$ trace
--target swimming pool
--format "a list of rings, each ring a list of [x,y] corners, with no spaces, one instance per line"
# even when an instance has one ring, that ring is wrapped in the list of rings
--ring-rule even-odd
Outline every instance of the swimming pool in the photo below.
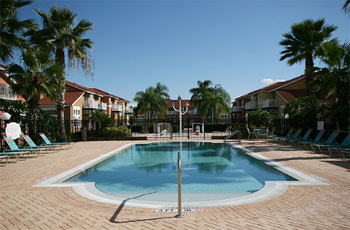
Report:
[[[184,202],[208,201],[219,200],[249,195],[258,191],[264,187],[266,181],[298,181],[296,179],[259,160],[248,155],[240,149],[224,143],[196,142],[166,142],[164,143],[138,144],[132,146],[84,171],[65,181],[69,183],[76,182],[95,182],[96,188],[102,192],[110,195],[127,199],[131,197],[140,200],[165,202],[164,201],[176,202],[177,198],[177,154],[182,147],[182,197]]]
[[[188,153],[183,153],[182,161],[183,167],[183,174],[182,181],[188,182],[184,184],[189,185],[190,173],[185,176],[186,170],[193,173],[201,171],[203,173],[199,182],[206,182],[211,180],[216,186],[206,185],[207,190],[199,192],[196,182],[192,184],[193,191],[187,190],[182,194],[187,198],[182,204],[187,207],[216,207],[238,205],[269,200],[274,198],[284,193],[288,188],[288,186],[307,185],[327,185],[324,179],[314,175],[308,175],[287,166],[277,161],[272,160],[260,154],[233,143],[214,145],[210,142],[203,143],[201,142],[182,142],[183,150],[187,149]],[[95,181],[83,179],[88,171],[99,171],[100,165],[103,171],[107,171],[99,175],[105,180],[106,173],[112,175],[109,169],[103,169],[105,165],[110,165],[109,161],[115,158],[128,158],[129,163],[124,163],[124,169],[132,166],[131,162],[139,162],[140,156],[126,153],[134,148],[142,148],[147,147],[142,156],[150,156],[163,152],[157,147],[161,146],[166,150],[174,149],[174,153],[168,161],[154,162],[150,160],[135,165],[135,171],[139,173],[152,175],[157,170],[165,173],[165,169],[170,170],[166,184],[173,188],[176,181],[174,177],[176,169],[176,162],[177,149],[181,142],[163,142],[161,143],[149,143],[149,145],[141,145],[133,143],[126,144],[107,153],[96,152],[96,158],[54,176],[41,179],[34,187],[71,187],[78,195],[97,202],[118,205],[149,208],[159,208],[169,210],[168,207],[175,207],[177,202],[173,192],[166,191],[166,189],[160,190],[151,190],[148,184],[142,186],[138,185],[139,191],[131,189],[124,193],[114,193],[113,191],[109,194],[98,189]],[[223,189],[224,182],[232,180],[231,176],[225,176],[225,173],[235,172],[235,168],[227,169],[230,167],[236,167],[240,174],[231,174],[240,178],[244,178],[242,176],[245,170],[240,166],[231,161],[234,158],[240,159],[247,164],[253,162],[260,161],[258,168],[266,168],[274,174],[278,171],[282,171],[286,180],[274,181],[264,181],[265,173],[258,173],[254,170],[247,170],[257,177],[252,180],[251,175],[240,181],[243,183],[250,184],[246,182],[250,181],[258,187],[264,186],[259,190],[248,190],[242,193],[236,191],[222,190],[215,192],[209,189],[214,189],[220,185]],[[102,185],[114,184],[102,181]],[[216,176],[221,177],[221,181],[216,181]],[[135,174],[129,174],[134,176],[135,182],[138,178]],[[206,149],[209,151],[201,152],[200,149]],[[213,162],[207,160],[209,159],[217,159]],[[224,153],[224,149],[231,151]],[[147,187],[151,192],[146,192]],[[247,159],[244,155],[250,155]],[[131,180],[127,184],[133,184]],[[74,180],[82,182],[71,182]],[[212,148],[208,146],[217,146]],[[199,155],[202,160],[198,159]],[[154,148],[158,149],[154,152]],[[265,167],[268,165],[272,167]]]

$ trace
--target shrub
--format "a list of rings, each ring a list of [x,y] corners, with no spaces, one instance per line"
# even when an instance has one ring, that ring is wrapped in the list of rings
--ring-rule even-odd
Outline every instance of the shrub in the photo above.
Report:
[[[133,126],[131,127],[131,131],[134,132],[141,133],[143,130],[143,126],[139,125],[135,126]]]
[[[268,127],[268,128],[272,126],[272,117],[270,113],[266,111],[256,110],[258,111],[255,111],[249,112],[248,117],[248,123],[251,129],[252,128],[257,128]]]
[[[108,127],[104,129],[102,133],[102,136],[107,137],[127,137],[131,135],[130,131],[131,130],[125,127]]]
[[[177,133],[179,130],[179,126],[175,125],[172,126],[172,131],[173,133]]]
[[[320,104],[318,100],[314,97],[310,96],[308,97],[301,97],[294,100],[287,104],[285,109],[285,113],[290,115],[289,116],[288,122],[290,126],[297,128],[312,128],[316,129],[317,125],[317,120],[323,119],[324,115],[324,106]]]
[[[205,132],[209,132],[218,131],[224,132],[228,126],[229,126],[231,125],[223,124],[208,124],[204,126]]]

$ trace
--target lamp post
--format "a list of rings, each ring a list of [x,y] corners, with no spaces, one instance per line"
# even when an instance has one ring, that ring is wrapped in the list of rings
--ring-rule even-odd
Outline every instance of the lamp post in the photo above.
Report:
[[[181,98],[180,96],[178,97],[179,103],[179,109],[176,109],[175,106],[175,101],[172,101],[172,105],[174,110],[179,113],[179,125],[180,133],[180,137],[182,137],[182,115],[186,114],[188,111],[189,104],[187,102],[185,106],[186,107],[184,111],[183,111],[181,103]]]
[[[1,152],[3,152],[3,133],[2,122],[3,120],[6,121],[10,120],[11,116],[9,113],[5,112],[1,114],[0,121],[0,138],[1,148]]]

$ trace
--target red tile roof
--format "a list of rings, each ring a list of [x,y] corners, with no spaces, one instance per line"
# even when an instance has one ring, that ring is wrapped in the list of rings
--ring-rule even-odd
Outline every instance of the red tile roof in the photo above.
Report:
[[[305,77],[304,75],[301,75],[299,76],[286,81],[276,82],[267,86],[258,89],[250,92],[249,93],[242,96],[236,98],[236,100],[239,99],[250,96],[251,95],[259,91],[270,91],[276,89],[294,81],[295,81],[299,80]]]
[[[70,84],[76,87],[80,88],[84,90],[89,91],[89,88],[83,86],[73,82],[69,81],[66,80],[66,83]]]
[[[65,105],[71,105],[85,92],[66,92],[65,97]],[[40,98],[39,104],[42,105],[56,105],[56,102],[52,101],[50,98],[46,97],[45,97],[41,99]]]
[[[78,84],[70,81],[67,81],[65,82],[76,87],[81,88],[81,89],[86,91],[91,92],[104,96],[109,96],[114,97],[121,100],[128,102],[131,102],[115,95],[111,94],[99,89],[95,88],[88,88]]]
[[[306,92],[306,90],[277,90],[277,91],[287,102],[291,102],[293,100],[297,98],[302,97],[307,95]]]
[[[100,90],[96,88],[88,88],[89,91],[99,94],[105,96],[110,96],[112,95],[104,91]]]

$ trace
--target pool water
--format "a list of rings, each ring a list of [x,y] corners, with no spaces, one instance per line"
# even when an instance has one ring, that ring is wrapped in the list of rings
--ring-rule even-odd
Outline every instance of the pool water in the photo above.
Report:
[[[285,174],[271,166],[244,153],[243,151],[228,144],[221,143],[199,142],[167,142],[163,143],[137,144],[101,162],[87,170],[69,179],[65,182],[95,182],[98,189],[103,192],[121,198],[131,198],[140,200],[155,201],[166,201],[177,202],[177,157],[178,153],[182,148],[182,197],[183,201],[196,201],[217,200],[247,195],[255,192],[263,188],[265,181],[295,181],[297,180]]]

